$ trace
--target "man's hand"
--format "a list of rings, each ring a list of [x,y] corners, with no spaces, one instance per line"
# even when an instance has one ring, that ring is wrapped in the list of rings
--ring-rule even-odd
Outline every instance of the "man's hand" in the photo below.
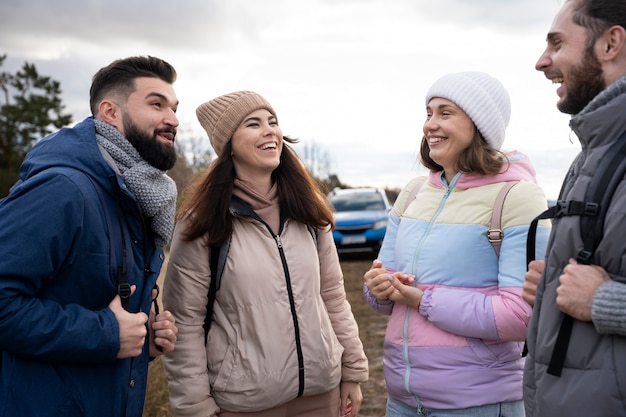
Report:
[[[528,270],[525,275],[525,280],[522,287],[523,291],[522,293],[522,297],[530,306],[534,306],[536,295],[536,291],[538,283],[545,267],[545,263],[546,262],[542,261],[535,260],[530,262],[528,266]]]
[[[120,342],[120,349],[117,355],[118,359],[130,358],[139,356],[142,351],[147,333],[145,324],[148,320],[148,316],[144,312],[134,313],[130,313],[122,308],[121,301],[119,294],[117,294],[108,306],[114,314],[118,322]],[[135,291],[137,286],[131,285],[131,296]]]
[[[170,311],[165,311],[156,315],[152,310],[149,319],[150,338],[149,345],[150,357],[156,357],[164,353],[170,352],[174,350],[175,344],[177,337],[178,329],[175,324],[175,320]],[[153,289],[152,295],[154,300],[156,298],[158,293],[156,289]]]
[[[560,310],[578,320],[585,321],[591,321],[592,317],[592,301],[598,287],[604,282],[610,279],[608,274],[602,267],[595,265],[588,265],[578,264],[575,259],[570,259],[569,264],[564,267],[563,272],[559,279],[561,284],[556,290],[557,295],[556,302]]]

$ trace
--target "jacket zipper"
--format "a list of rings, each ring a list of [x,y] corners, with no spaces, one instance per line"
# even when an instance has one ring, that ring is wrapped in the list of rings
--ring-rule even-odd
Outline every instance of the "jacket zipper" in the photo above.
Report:
[[[437,218],[441,212],[448,198],[462,174],[462,172],[458,172],[447,186],[446,192],[442,198],[436,211],[429,222],[425,231],[418,243],[415,252],[413,262],[412,272],[417,276],[418,272],[416,269],[418,255],[425,240]],[[403,338],[404,344],[403,349],[403,353],[405,364],[404,387],[409,394],[412,394],[410,386],[411,369],[411,365],[409,357],[409,320],[411,307],[407,306],[403,326]],[[416,282],[411,285],[416,286],[418,282]]]
[[[284,219],[281,220],[280,230],[278,234],[274,233],[269,225],[259,216],[252,209],[249,205],[241,200],[242,206],[240,203],[238,207],[232,208],[233,203],[231,200],[231,214],[237,217],[253,219],[264,225],[275,241],[279,254],[283,268],[288,294],[290,309],[294,326],[294,334],[296,345],[296,350],[298,361],[298,368],[299,384],[297,397],[303,396],[305,382],[304,361],[302,345],[298,320],[290,274],[282,243],[280,236],[285,224]]]
[[[294,332],[298,362],[299,387],[297,397],[301,397],[303,395],[304,387],[304,362],[298,320],[290,275],[281,240],[280,235],[274,235],[277,246],[283,267],[287,288],[289,298],[290,308],[294,325]]]

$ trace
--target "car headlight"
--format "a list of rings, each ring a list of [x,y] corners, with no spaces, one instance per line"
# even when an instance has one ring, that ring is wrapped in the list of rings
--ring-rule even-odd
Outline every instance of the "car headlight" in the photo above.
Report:
[[[384,219],[386,220],[381,220],[374,223],[373,225],[373,229],[375,229],[375,230],[384,228],[387,226],[388,220]]]

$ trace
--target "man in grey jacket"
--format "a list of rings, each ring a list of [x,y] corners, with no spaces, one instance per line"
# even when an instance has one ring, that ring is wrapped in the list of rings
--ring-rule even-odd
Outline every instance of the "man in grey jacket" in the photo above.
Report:
[[[581,216],[561,217],[554,221],[545,261],[531,261],[524,286],[524,298],[534,307],[527,338],[528,353],[524,376],[524,398],[527,417],[588,415],[599,416],[626,416],[626,261],[626,180],[621,179],[606,213],[602,239],[588,265],[575,261],[583,246]],[[602,160],[610,157],[612,152],[606,152],[626,131],[626,2],[622,0],[566,0],[554,20],[547,37],[547,46],[536,65],[536,69],[544,73],[548,79],[557,84],[558,110],[572,115],[570,126],[581,142],[582,150],[571,166],[563,185],[559,200],[584,201],[592,178]],[[573,318],[570,338],[564,347],[555,347],[563,318],[567,315]],[[554,352],[565,359],[556,371],[551,366]]]

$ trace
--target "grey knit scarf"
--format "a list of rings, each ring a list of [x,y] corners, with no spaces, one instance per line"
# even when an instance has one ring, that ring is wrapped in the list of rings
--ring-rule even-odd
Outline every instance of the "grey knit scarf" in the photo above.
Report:
[[[155,243],[162,248],[170,241],[173,230],[177,190],[174,181],[163,171],[152,166],[143,159],[129,141],[114,127],[105,122],[98,120],[94,120],[97,143],[108,152],[115,162],[125,182],[136,198],[144,216],[150,220],[151,227],[155,235]]]

